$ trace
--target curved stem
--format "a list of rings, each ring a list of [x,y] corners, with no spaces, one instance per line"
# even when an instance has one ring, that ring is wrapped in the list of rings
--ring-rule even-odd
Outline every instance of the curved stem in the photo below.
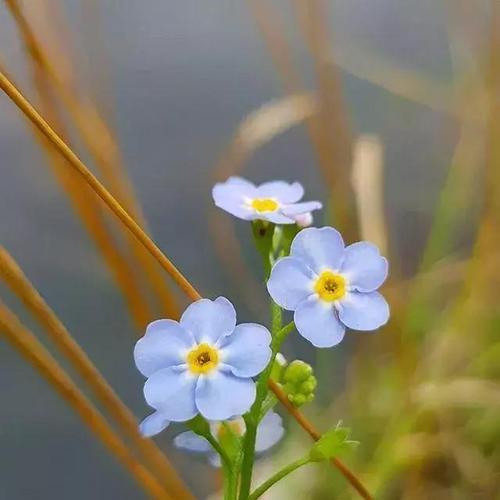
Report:
[[[214,436],[209,432],[207,434],[203,434],[203,436],[210,444],[219,455],[226,468],[232,473],[233,466],[232,462],[230,458],[226,452]]]
[[[256,500],[275,484],[289,474],[302,466],[307,464],[311,462],[311,461],[308,455],[296,461],[291,463],[280,470],[259,486],[248,498],[250,500]]]
[[[309,435],[316,442],[321,436],[321,435],[306,418],[288,399],[286,394],[280,386],[280,385],[270,379],[268,382],[269,387],[283,406],[285,407],[288,412]],[[341,473],[349,482],[362,498],[366,500],[373,500],[372,496],[354,473],[338,458],[333,458],[330,462],[334,467],[338,469]]]

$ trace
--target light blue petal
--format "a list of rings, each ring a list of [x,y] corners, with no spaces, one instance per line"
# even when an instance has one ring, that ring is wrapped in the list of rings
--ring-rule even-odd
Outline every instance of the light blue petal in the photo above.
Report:
[[[206,439],[198,435],[191,431],[187,431],[180,434],[175,437],[173,441],[175,446],[178,448],[186,450],[193,452],[202,453],[207,453],[212,451],[212,447]]]
[[[148,404],[160,412],[166,418],[172,421],[186,421],[192,418],[198,413],[195,404],[195,390],[197,379],[186,370],[182,371],[175,367],[170,367],[155,372],[146,382],[144,386],[144,392],[145,398]]]
[[[247,220],[252,217],[253,213],[248,204],[247,200],[257,197],[257,190],[252,184],[242,179],[235,178],[231,178],[225,183],[217,183],[212,190],[212,194],[215,205],[237,217]]]
[[[294,319],[297,330],[302,336],[311,342],[314,346],[322,348],[327,347],[331,347],[341,342],[345,333],[345,327],[338,319],[336,311],[332,304],[326,304],[322,301],[318,300],[316,296],[312,297],[301,303],[296,310],[294,314]]]
[[[216,468],[220,468],[222,464],[221,465],[221,460],[219,455],[216,453],[210,453],[209,456],[209,464]]]
[[[182,326],[192,333],[198,343],[206,342],[213,346],[221,337],[231,334],[236,326],[236,313],[234,308],[230,301],[223,297],[220,297],[215,300],[203,299],[196,301],[187,307],[180,320]]]
[[[388,273],[388,263],[386,259],[380,255],[379,249],[373,244],[368,242],[359,242],[348,246],[345,249],[344,258],[341,267],[341,272],[348,280],[350,286],[361,292],[370,292],[375,290],[382,285],[386,278]]]
[[[299,232],[292,242],[290,255],[302,261],[309,267],[319,275],[324,268],[334,270],[338,270],[342,261],[344,250],[344,242],[339,232],[333,228],[329,227],[324,227],[320,229],[316,228],[307,228]]]
[[[195,343],[193,336],[181,326],[178,322],[167,319],[163,319],[150,323],[147,328],[145,335],[136,344],[134,350],[134,357],[136,365],[143,375],[148,377],[160,369],[184,363],[185,354]]]
[[[292,257],[286,257],[277,261],[273,267],[267,285],[268,292],[276,303],[283,308],[287,310],[295,310],[299,303],[304,300],[313,293],[313,281],[315,277],[314,273],[299,259]]]
[[[257,375],[264,370],[271,357],[271,351],[270,347],[271,335],[267,328],[255,323],[245,323],[237,325],[233,333],[227,337],[225,337],[219,345],[221,358],[222,362],[227,365],[233,374],[239,377],[252,377]]]
[[[237,176],[231,176],[227,179],[226,184],[231,185],[237,185],[244,186],[251,192],[256,189],[256,186],[251,182],[241,177]]]
[[[323,204],[318,201],[309,201],[311,202],[306,202],[293,204],[285,206],[281,210],[284,215],[289,216],[294,216],[309,213],[315,210],[321,209]]]
[[[358,292],[349,292],[339,303],[338,308],[340,320],[348,327],[352,329],[365,331],[374,330],[387,323],[390,313],[388,304],[382,295],[377,292],[364,293]]]
[[[161,432],[169,426],[170,422],[162,413],[156,411],[150,415],[145,418],[139,425],[139,429],[141,433],[144,437],[151,437]]]
[[[272,181],[261,184],[257,188],[259,198],[275,198],[282,203],[294,203],[301,199],[304,193],[303,187],[300,183],[296,182],[290,184],[284,181]]]
[[[284,215],[278,211],[274,211],[276,212],[272,212],[256,213],[255,219],[259,219],[266,220],[275,224],[294,224],[295,220],[292,218]]]
[[[276,413],[270,410],[263,418],[259,424],[257,430],[255,447],[255,451],[258,453],[266,451],[280,441],[284,433],[284,429],[281,417]]]
[[[212,420],[226,420],[236,415],[241,415],[245,413],[249,410],[255,399],[256,392],[255,385],[252,379],[242,378],[237,377],[229,372],[218,371],[212,375],[206,376],[200,376],[195,392],[196,405],[200,413],[206,418]]]

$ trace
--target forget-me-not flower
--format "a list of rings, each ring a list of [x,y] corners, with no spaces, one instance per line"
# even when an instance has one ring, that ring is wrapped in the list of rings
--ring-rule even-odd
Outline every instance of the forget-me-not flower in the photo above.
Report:
[[[316,201],[297,203],[304,196],[304,190],[301,184],[296,182],[290,184],[284,181],[273,181],[264,183],[258,186],[240,177],[230,177],[226,182],[215,184],[212,193],[216,206],[243,220],[264,220],[277,224],[296,224],[297,217],[321,208],[322,204]]]
[[[269,411],[262,419],[257,428],[255,448],[255,453],[261,453],[266,451],[276,444],[282,438],[284,431],[281,417],[273,411]],[[174,445],[179,448],[194,452],[207,454],[210,463],[216,467],[220,467],[220,457],[213,449],[211,445],[202,437],[191,431],[187,431],[180,434],[174,438]],[[222,437],[224,432],[228,432],[227,426],[238,436],[243,436],[245,432],[245,423],[242,417],[223,422],[210,422],[210,427],[212,435],[218,440]]]
[[[319,228],[308,228],[299,232],[292,242],[290,256],[278,260],[272,270],[267,286],[269,292],[274,301],[283,308],[294,312],[295,325],[299,333],[317,347],[330,347],[336,345],[343,339],[346,327],[357,330],[374,330],[386,323],[389,317],[389,307],[382,295],[376,291],[386,279],[388,271],[388,261],[381,256],[377,247],[369,242],[359,242],[345,247],[340,232],[330,227]]]
[[[179,322],[167,319],[156,321],[147,326],[145,335],[136,344],[134,354],[136,366],[147,378],[143,389],[147,403],[157,411],[141,424],[143,433],[151,435],[152,430],[164,428],[171,421],[187,421],[199,414],[210,420],[224,420],[244,414],[254,402],[256,391],[252,378],[260,373],[267,365],[271,356],[270,342],[272,337],[265,327],[252,323],[236,324],[236,313],[232,304],[223,296],[215,300],[201,299],[188,306]]]

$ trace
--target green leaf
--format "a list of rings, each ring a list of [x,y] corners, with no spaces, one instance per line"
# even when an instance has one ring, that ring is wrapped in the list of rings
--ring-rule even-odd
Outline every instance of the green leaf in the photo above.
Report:
[[[312,461],[324,461],[344,454],[355,448],[360,443],[348,439],[350,434],[350,429],[342,426],[340,421],[335,428],[331,429],[322,435],[320,439],[314,444],[310,451],[309,456]]]

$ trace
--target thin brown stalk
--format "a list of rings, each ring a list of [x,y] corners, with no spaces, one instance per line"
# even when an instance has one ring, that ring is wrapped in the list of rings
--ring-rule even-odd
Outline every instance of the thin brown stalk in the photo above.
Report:
[[[301,412],[292,404],[290,402],[286,394],[274,380],[269,380],[268,385],[282,405],[285,407],[288,412],[309,435],[315,442],[320,439],[321,435]],[[371,495],[356,476],[342,461],[337,458],[333,458],[331,461],[332,465],[338,469],[356,490],[363,499],[367,500],[373,500]]]
[[[133,322],[139,331],[152,319],[152,313],[139,288],[129,264],[117,247],[106,225],[101,209],[94,194],[88,187],[75,173],[68,169],[64,159],[56,152],[48,141],[37,129],[33,127],[36,137],[47,157],[50,168],[72,204],[75,211],[99,251],[122,293]],[[61,136],[65,136],[63,123],[58,114],[57,107],[53,101],[50,90],[47,86],[40,67],[33,57],[33,79],[41,101],[41,108],[48,119]]]
[[[287,41],[282,34],[286,28],[280,22],[276,12],[269,0],[247,0],[247,4],[255,20],[257,27],[262,35],[265,42],[273,63],[277,69],[277,73],[280,78],[282,87],[285,94],[295,94],[303,88],[303,84],[296,68],[293,62],[293,54]]]
[[[357,237],[357,223],[353,204],[354,200],[350,183],[350,172],[352,160],[352,140],[341,88],[340,77],[331,52],[328,36],[328,16],[326,4],[323,0],[312,0],[305,2],[301,0],[294,1],[300,27],[308,49],[314,64],[314,71],[317,83],[319,103],[319,111],[315,128],[318,156],[323,166],[324,175],[331,188],[335,222],[350,241]]]
[[[450,86],[430,79],[408,69],[403,69],[380,56],[366,47],[358,48],[349,44],[349,47],[342,47],[335,53],[335,61],[329,60],[329,64],[334,64],[347,73],[364,80],[393,94],[442,112],[454,115],[458,115],[453,105],[452,90]],[[269,0],[247,0],[248,6],[254,17],[256,24],[264,39],[285,93],[294,93],[301,90],[303,86],[295,68],[290,47],[284,36],[284,25],[279,22],[277,13]]]
[[[194,301],[200,299],[201,295],[174,265],[119,203],[93,175],[75,154],[50,127],[47,123],[9,80],[0,70],[0,87],[28,118],[53,144],[60,153],[68,160],[68,164],[74,168],[110,209],[147,249],[190,299]],[[354,488],[358,489],[359,480],[354,481],[345,475]],[[278,389],[273,387],[273,391],[279,399],[281,393]],[[335,460],[334,465],[340,469],[346,466],[339,466]],[[291,414],[297,419],[297,411]],[[349,473],[354,477],[354,473]]]
[[[67,374],[52,356],[28,329],[23,326],[19,319],[0,301],[0,329],[6,338],[39,372],[53,387],[67,403],[71,406],[90,429],[129,471],[137,481],[152,498],[169,500],[171,498],[154,476],[137,460],[120,438],[107,423],[100,413],[78,388]]]
[[[71,149],[57,134],[47,122],[36,110],[9,79],[4,72],[0,70],[0,87],[44,136],[49,140],[70,165],[84,180],[135,237],[148,250],[191,300],[197,300],[201,297],[193,287],[149,237],[146,233],[132,217],[92,173]]]
[[[164,483],[175,499],[189,499],[193,498],[181,481],[167,459],[151,440],[143,438],[138,430],[138,425],[133,415],[120,399],[80,346],[76,342],[54,312],[44,300],[6,249],[0,245],[0,276],[44,328],[51,339],[59,350],[68,360],[93,392],[96,398],[108,412],[131,441],[135,445],[158,478],[160,482]]]
[[[142,227],[146,227],[145,221],[131,185],[123,168],[120,153],[114,135],[90,100],[79,98],[76,92],[59,75],[51,63],[44,48],[36,36],[26,18],[17,0],[5,0],[31,58],[62,100],[66,108],[69,112],[83,141],[111,191],[126,209],[138,220]],[[154,292],[155,297],[161,304],[163,313],[170,317],[178,315],[178,309],[175,298],[165,282],[157,272],[153,261],[148,254],[136,240],[127,233],[133,254],[144,273]],[[66,57],[68,74],[72,72],[70,58]]]

